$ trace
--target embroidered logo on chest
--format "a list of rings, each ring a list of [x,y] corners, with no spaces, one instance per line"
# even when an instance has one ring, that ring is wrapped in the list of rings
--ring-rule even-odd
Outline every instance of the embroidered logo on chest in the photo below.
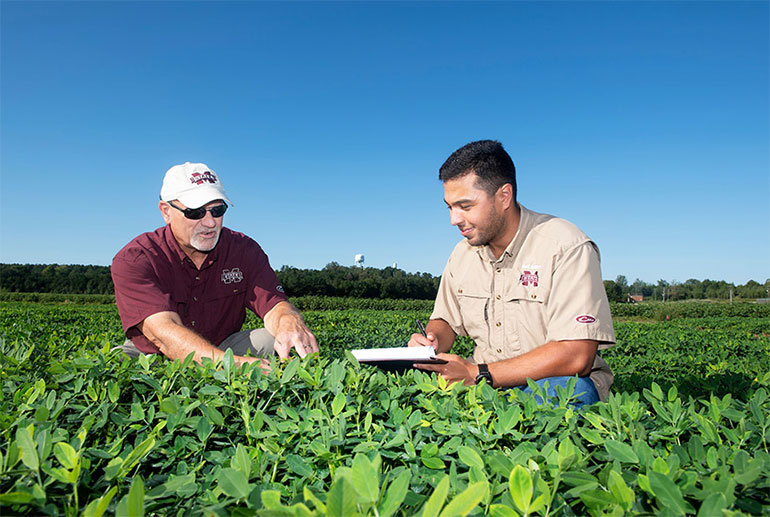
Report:
[[[243,274],[239,268],[234,268],[230,269],[223,269],[221,277],[222,282],[226,284],[235,283],[240,283],[243,279]]]
[[[539,280],[538,273],[537,271],[531,272],[525,269],[520,277],[520,283],[524,286],[530,286],[537,287]]]

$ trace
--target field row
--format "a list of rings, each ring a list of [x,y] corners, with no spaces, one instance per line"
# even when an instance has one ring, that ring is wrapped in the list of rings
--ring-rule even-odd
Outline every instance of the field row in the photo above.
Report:
[[[716,515],[723,509],[753,514],[770,512],[770,360],[770,324],[764,318],[728,317],[616,323],[619,344],[604,356],[616,372],[616,388],[608,403],[595,404],[579,416],[568,405],[571,394],[565,391],[551,404],[539,406],[531,396],[479,386],[450,385],[418,371],[393,376],[355,363],[344,350],[357,347],[402,345],[414,329],[414,317],[427,318],[429,311],[309,311],[305,313],[324,350],[320,356],[278,364],[269,376],[247,366],[237,369],[229,359],[220,365],[170,362],[158,357],[129,362],[110,349],[122,340],[116,310],[109,306],[4,305],[0,311],[2,387],[0,394],[0,514],[84,515],[157,513],[232,515],[558,515],[645,513]],[[464,341],[459,348],[469,351],[471,343]]]

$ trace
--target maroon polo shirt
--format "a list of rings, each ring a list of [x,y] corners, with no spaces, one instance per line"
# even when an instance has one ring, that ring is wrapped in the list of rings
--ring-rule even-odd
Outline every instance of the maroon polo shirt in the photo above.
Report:
[[[244,309],[248,308],[261,318],[278,303],[287,299],[263,250],[253,239],[223,227],[216,247],[210,252],[199,270],[184,253],[175,239],[169,225],[138,236],[117,253],[112,262],[111,272],[115,288],[116,301],[124,331],[140,352],[157,354],[160,350],[138,330],[137,325],[153,314],[166,311],[176,312],[186,327],[193,329],[216,346],[230,335],[241,330],[246,315]]]

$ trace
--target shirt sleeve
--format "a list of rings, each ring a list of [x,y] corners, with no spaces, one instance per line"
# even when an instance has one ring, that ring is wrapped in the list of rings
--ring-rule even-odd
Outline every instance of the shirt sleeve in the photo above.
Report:
[[[111,273],[115,289],[116,302],[119,312],[123,328],[129,337],[134,337],[128,331],[153,314],[166,311],[175,311],[169,290],[164,288],[154,268],[142,251],[132,250],[124,255],[115,256],[111,268]]]
[[[429,319],[440,319],[446,322],[458,336],[468,336],[467,332],[464,326],[458,298],[457,297],[452,286],[452,257],[451,255],[443,271],[433,311]]]
[[[288,299],[283,290],[271,265],[267,256],[258,244],[254,242],[255,249],[254,254],[255,280],[248,293],[246,303],[248,308],[262,319],[277,304]]]
[[[616,343],[609,305],[601,276],[598,250],[593,242],[587,241],[566,251],[556,263],[547,308],[547,341],[586,339],[600,341],[599,349],[604,349]]]

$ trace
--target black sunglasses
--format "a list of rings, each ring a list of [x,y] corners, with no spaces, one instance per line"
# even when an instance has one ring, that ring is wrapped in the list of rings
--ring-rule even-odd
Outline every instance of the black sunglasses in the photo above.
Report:
[[[197,208],[181,208],[169,201],[168,204],[174,208],[182,212],[187,219],[196,220],[204,218],[207,211],[215,218],[223,217],[228,207],[227,203],[223,203],[210,208],[201,207]]]

